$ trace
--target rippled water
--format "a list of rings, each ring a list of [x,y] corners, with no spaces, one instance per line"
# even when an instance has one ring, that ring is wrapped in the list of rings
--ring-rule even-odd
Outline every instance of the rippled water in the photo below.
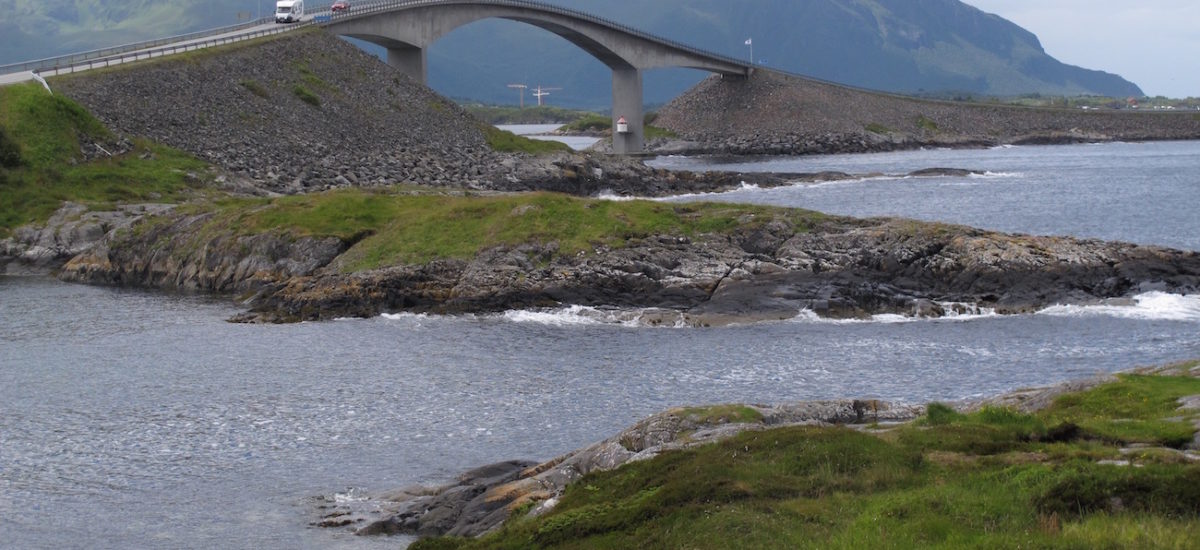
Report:
[[[801,315],[793,321],[709,329],[646,328],[629,321],[636,315],[583,308],[486,316],[438,317],[407,315],[277,326],[234,325],[223,321],[238,310],[224,300],[63,284],[48,279],[0,277],[0,548],[393,548],[397,540],[360,538],[306,526],[315,516],[310,497],[354,490],[377,490],[450,477],[475,465],[512,458],[545,459],[610,435],[635,421],[670,406],[739,401],[766,403],[828,397],[872,397],[917,402],[957,399],[1150,364],[1200,357],[1200,297],[1150,293],[1129,302],[1051,308],[1040,314],[1010,317],[983,315],[932,321],[905,321],[885,316],[871,322],[827,322]],[[1155,223],[1172,231],[1133,227],[1119,238],[1156,242],[1160,232],[1186,244],[1197,235],[1193,213],[1171,216],[1166,208]],[[877,197],[863,188],[840,194],[844,211],[865,208]],[[938,158],[953,166],[1008,171],[1014,167],[986,166],[970,151],[965,159]],[[989,212],[972,193],[958,195],[966,211]],[[1128,162],[1147,166],[1129,173],[1156,174],[1155,164],[1139,153]],[[946,180],[892,180],[889,185],[926,187]],[[1126,185],[1152,190],[1164,176],[1149,176]],[[1067,234],[1091,223],[1090,214],[1062,224]],[[1027,156],[1058,155],[1060,149],[1025,148]],[[1152,197],[1126,204],[1133,211],[1161,201]],[[1169,158],[1180,144],[1161,144]],[[1036,201],[1031,210],[1052,208]]]
[[[748,189],[717,195],[705,195],[704,199],[798,207],[854,216],[898,216],[957,223],[1002,231],[1101,238],[1200,250],[1200,141],[1153,143],[1120,143],[962,150],[923,150],[897,153],[773,158],[747,162],[728,162],[717,159],[672,157],[659,158],[651,164],[671,169],[804,173],[836,170],[856,175],[876,174],[861,180],[799,185],[770,189]],[[932,167],[963,168],[987,173],[983,176],[910,178],[894,176]]]
[[[587,149],[600,141],[600,138],[587,136],[564,136],[550,134],[562,126],[558,124],[524,124],[520,125],[497,125],[498,128],[528,137],[532,139],[562,142],[576,150],[582,150]]]

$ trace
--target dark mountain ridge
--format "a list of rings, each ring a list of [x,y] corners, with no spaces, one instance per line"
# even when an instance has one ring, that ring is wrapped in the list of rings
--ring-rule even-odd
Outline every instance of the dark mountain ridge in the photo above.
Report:
[[[1144,95],[1136,85],[1116,75],[1063,64],[1046,53],[1035,35],[1004,19],[955,0],[655,0],[545,0],[549,3],[599,15],[661,36],[729,56],[749,59],[752,50],[756,62],[768,67],[868,89],[905,93],[952,92],[979,95],[1096,95],[1119,97]],[[456,30],[430,48],[430,84],[449,97],[515,105],[519,98],[511,83],[559,88],[545,99],[553,105],[604,110],[611,102],[610,74],[606,66],[562,38],[524,23],[489,19]],[[14,16],[0,22],[0,63],[24,61],[211,28],[271,11],[270,1],[218,0],[203,4],[176,1],[120,0],[0,0],[0,8]],[[704,72],[682,69],[648,71],[645,97],[648,104],[664,104],[706,77]]]

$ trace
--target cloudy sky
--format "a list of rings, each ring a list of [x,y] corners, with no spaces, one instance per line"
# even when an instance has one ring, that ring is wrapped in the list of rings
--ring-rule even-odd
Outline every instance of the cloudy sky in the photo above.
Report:
[[[1009,20],[1036,34],[1048,54],[1065,63],[1117,74],[1139,85],[1147,95],[1177,98],[1200,97],[1200,0],[962,0],[966,3]]]

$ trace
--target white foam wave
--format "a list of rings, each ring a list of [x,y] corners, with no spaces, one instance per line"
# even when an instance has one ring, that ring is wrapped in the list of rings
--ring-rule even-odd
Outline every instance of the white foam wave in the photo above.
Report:
[[[1105,316],[1128,319],[1200,322],[1200,294],[1186,295],[1173,294],[1155,291],[1138,295],[1131,298],[1108,300],[1100,304],[1082,305],[1054,305],[1038,312],[1045,315],[1070,317]]]
[[[883,324],[894,324],[924,322],[961,322],[994,317],[998,316],[994,308],[986,308],[971,304],[955,302],[936,302],[944,311],[943,316],[917,316],[891,313],[874,315],[864,319],[837,319],[821,317],[811,310],[806,309],[801,311],[792,321],[796,322],[835,324],[864,324],[868,323]]]
[[[986,171],[982,174],[970,174],[970,178],[988,179],[1007,178],[1019,178],[1024,177],[1024,174],[1019,172],[998,172]]]
[[[611,325],[632,327],[655,326],[665,326],[670,327],[683,326],[683,316],[675,312],[666,312],[648,309],[602,309],[586,306],[572,305],[560,308],[532,310],[510,310],[498,315],[504,320],[517,323],[530,323],[551,326],[580,326]]]
[[[746,191],[758,191],[762,189],[760,186],[741,181],[738,188],[728,190],[713,192],[706,192],[682,194],[663,197],[657,197],[650,199],[655,201],[666,202],[685,201],[693,199],[698,199],[706,197],[711,197]]]
[[[637,200],[639,197],[618,195],[610,190],[602,190],[596,197],[597,199],[618,202],[623,202]]]
[[[388,320],[425,320],[429,318],[429,314],[423,313],[382,313],[381,317]]]

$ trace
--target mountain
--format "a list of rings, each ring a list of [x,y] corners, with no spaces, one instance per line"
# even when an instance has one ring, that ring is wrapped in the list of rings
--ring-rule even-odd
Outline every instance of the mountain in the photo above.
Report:
[[[553,4],[591,13],[674,40],[733,57],[748,58],[751,50],[744,42],[752,37],[755,61],[765,66],[863,88],[904,93],[961,93],[975,95],[1099,95],[1120,97],[1144,95],[1138,86],[1116,75],[1063,64],[1046,53],[1035,35],[1008,21],[955,0],[594,0],[546,0]],[[520,97],[508,84],[553,87],[546,101],[557,106],[603,109],[611,103],[610,73],[604,65],[560,37],[522,23],[490,19],[460,28],[432,46],[429,53],[430,85],[449,97],[515,105]],[[260,0],[210,0],[204,3],[175,0],[0,0],[0,64],[9,63],[155,38],[235,23],[239,12],[253,16],[271,11],[273,2]],[[667,102],[705,77],[702,71],[667,69],[647,72],[645,99],[652,104]]]
[[[203,2],[175,0],[0,0],[0,53],[0,64],[9,64],[167,37],[222,26],[236,24],[240,13],[243,19],[269,14],[275,8],[272,0],[207,0]]]
[[[746,59],[751,52],[745,41],[752,38],[754,58],[762,65],[817,78],[870,89],[904,93],[951,92],[978,95],[1099,95],[1120,97],[1144,95],[1138,86],[1116,75],[1064,64],[1047,55],[1036,36],[1013,23],[956,0],[657,0],[548,0],[554,4],[591,13],[706,50]],[[610,85],[606,68],[561,38],[517,22],[486,21],[461,28],[435,44],[430,51],[430,79],[432,86],[449,95],[502,103],[515,103],[517,94],[504,85],[515,82],[564,88],[548,98],[556,105],[593,107],[609,103]],[[651,71],[646,77],[646,102],[664,103],[706,76],[696,70]]]

